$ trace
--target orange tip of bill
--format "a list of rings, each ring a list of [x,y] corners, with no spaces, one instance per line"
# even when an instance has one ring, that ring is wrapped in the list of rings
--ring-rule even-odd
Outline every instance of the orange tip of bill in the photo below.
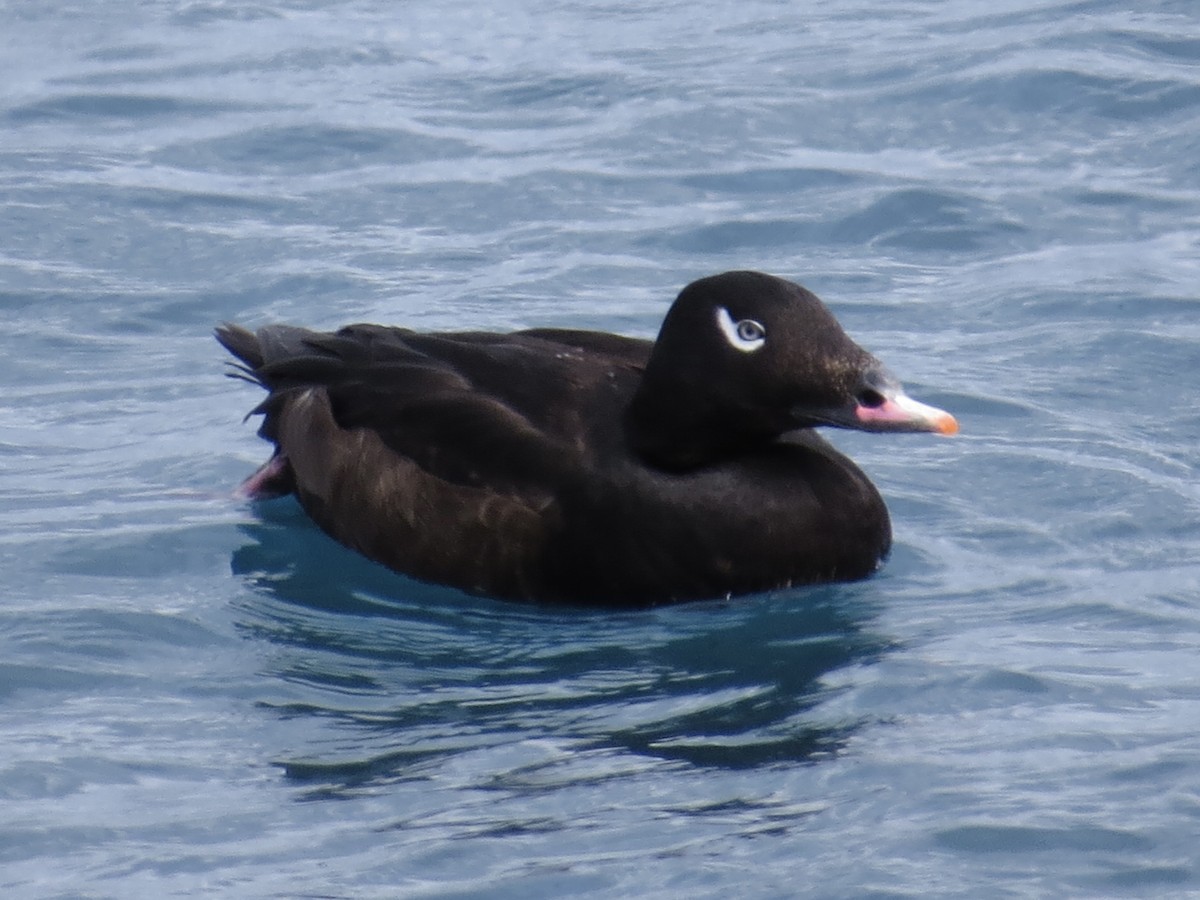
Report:
[[[936,433],[947,436],[954,435],[959,432],[959,426],[957,421],[952,415],[945,413],[934,423]]]

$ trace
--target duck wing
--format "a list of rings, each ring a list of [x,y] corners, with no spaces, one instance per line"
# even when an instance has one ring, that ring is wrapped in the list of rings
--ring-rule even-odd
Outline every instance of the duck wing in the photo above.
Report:
[[[500,491],[519,491],[538,484],[552,489],[555,476],[578,462],[589,432],[597,427],[596,416],[616,416],[649,355],[650,342],[594,332],[544,329],[507,334],[478,333],[425,334],[388,326],[352,325],[331,334],[283,325],[270,325],[254,333],[229,323],[218,328],[216,337],[239,361],[233,374],[267,388],[269,396],[251,413],[265,415],[260,435],[279,445],[281,416],[301,392],[316,388],[325,394],[334,423],[346,432],[369,430],[388,448],[435,476],[457,484],[488,487]],[[282,448],[292,459],[303,447]]]
[[[648,360],[653,345],[651,341],[602,332],[569,329],[541,328],[517,332],[514,337],[543,341],[563,347],[590,358],[596,363],[643,370]]]

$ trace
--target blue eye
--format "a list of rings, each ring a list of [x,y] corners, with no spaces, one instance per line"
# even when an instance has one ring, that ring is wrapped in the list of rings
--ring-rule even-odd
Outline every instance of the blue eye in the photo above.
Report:
[[[736,322],[736,329],[738,337],[743,341],[748,342],[759,341],[765,337],[765,330],[761,324],[754,320],[748,319],[744,319]]]
[[[716,311],[717,324],[728,343],[737,350],[749,353],[757,350],[765,343],[766,331],[763,325],[754,319],[742,319],[735,322],[727,309],[719,306]]]

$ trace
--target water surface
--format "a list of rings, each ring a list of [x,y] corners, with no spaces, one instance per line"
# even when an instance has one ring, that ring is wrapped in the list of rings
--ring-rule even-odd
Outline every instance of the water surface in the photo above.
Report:
[[[1200,425],[1200,21],[1191,3],[1034,2],[647,3],[112,2],[99,6],[56,2],[0,6],[0,310],[0,727],[0,889],[12,897],[782,896],[1182,896],[1200,891],[1195,836],[1200,825],[1200,492],[1196,478]],[[324,328],[365,319],[430,328],[586,327],[652,336],[672,295],[690,279],[729,268],[758,268],[803,281],[924,400],[955,411],[964,430],[957,439],[833,434],[888,497],[898,544],[887,569],[870,581],[637,613],[583,612],[495,603],[395,577],[328,542],[288,500],[252,509],[230,491],[267,453],[242,418],[255,392],[224,377],[213,324],[285,320]]]

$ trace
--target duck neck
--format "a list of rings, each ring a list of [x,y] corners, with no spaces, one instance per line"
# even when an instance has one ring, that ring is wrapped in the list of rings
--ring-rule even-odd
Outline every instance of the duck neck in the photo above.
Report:
[[[665,470],[686,471],[735,457],[755,446],[768,442],[778,436],[776,431],[732,414],[727,410],[703,404],[683,402],[668,404],[647,398],[646,392],[640,390],[634,396],[626,412],[624,423],[626,437],[633,450],[650,464]],[[655,391],[655,398],[663,396]],[[688,397],[686,393],[675,396]]]

